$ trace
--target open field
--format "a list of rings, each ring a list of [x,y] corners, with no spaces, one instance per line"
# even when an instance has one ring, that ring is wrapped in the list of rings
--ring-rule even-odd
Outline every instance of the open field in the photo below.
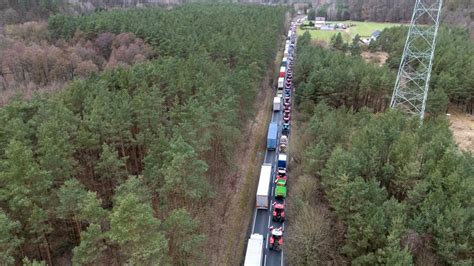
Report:
[[[366,36],[370,36],[374,31],[379,30],[381,31],[386,28],[398,26],[403,25],[399,23],[383,23],[371,22],[349,21],[329,21],[326,23],[342,23],[348,25],[352,24],[356,25],[344,30],[325,31],[319,30],[309,30],[311,35],[312,39],[324,41],[328,43],[333,35],[340,31],[345,42],[350,42],[354,36],[358,34],[363,37]],[[301,30],[299,27],[297,31],[298,35],[302,35],[306,30]]]

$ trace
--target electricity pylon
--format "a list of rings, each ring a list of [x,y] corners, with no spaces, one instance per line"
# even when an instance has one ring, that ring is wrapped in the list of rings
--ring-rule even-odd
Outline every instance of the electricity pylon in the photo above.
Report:
[[[414,9],[400,65],[391,101],[391,107],[401,109],[411,114],[419,116],[422,122],[424,116],[434,55],[442,5],[443,0],[416,0]]]

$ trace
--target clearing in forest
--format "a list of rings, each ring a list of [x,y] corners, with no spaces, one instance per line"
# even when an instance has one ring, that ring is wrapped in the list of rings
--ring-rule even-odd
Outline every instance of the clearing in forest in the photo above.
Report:
[[[325,41],[326,43],[330,42],[331,37],[339,32],[341,33],[344,41],[349,42],[358,34],[362,37],[370,37],[373,32],[377,31],[381,31],[386,28],[399,26],[404,24],[396,23],[384,23],[372,22],[350,21],[327,21],[326,23],[336,24],[355,25],[344,29],[327,31],[325,30],[309,30],[312,39]],[[298,27],[297,32],[298,35],[302,35],[306,31]]]
[[[461,111],[460,109],[455,106],[450,106],[448,111],[450,115],[449,117],[450,125],[450,129],[452,130],[454,139],[456,143],[461,150],[474,152],[474,116]]]

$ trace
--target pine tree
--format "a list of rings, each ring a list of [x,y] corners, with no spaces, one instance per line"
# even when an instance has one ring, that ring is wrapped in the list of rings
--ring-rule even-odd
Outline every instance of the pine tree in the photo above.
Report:
[[[100,264],[101,259],[106,249],[105,242],[105,236],[101,229],[100,225],[92,223],[88,227],[85,231],[81,232],[81,240],[80,245],[75,247],[73,250],[73,257],[72,261],[74,265],[79,265]]]
[[[165,182],[161,191],[163,197],[166,201],[170,201],[172,208],[183,204],[195,203],[192,201],[201,201],[212,195],[211,188],[204,175],[207,169],[207,164],[203,161],[198,159],[197,155],[192,147],[184,141],[183,137],[177,137],[171,144],[170,148],[166,153],[168,159],[162,172],[164,175],[164,180]]]
[[[104,143],[102,146],[102,151],[100,155],[100,159],[95,167],[96,174],[99,175],[101,180],[103,184],[103,192],[105,196],[106,202],[110,201],[114,189],[116,185],[122,183],[128,174],[125,165],[125,161],[123,158],[119,158],[117,151],[112,147]]]
[[[20,227],[20,223],[16,221],[12,221],[5,213],[1,208],[0,211],[0,260],[3,264],[8,265],[15,265],[15,254],[22,242],[23,241],[16,236],[16,232]]]
[[[110,229],[108,236],[112,242],[118,245],[121,255],[120,261],[132,264],[161,264],[165,262],[167,258],[166,253],[168,246],[167,240],[160,231],[160,221],[153,217],[153,210],[149,203],[140,202],[138,195],[133,193],[116,198],[117,203],[111,213]]]
[[[350,47],[350,51],[353,56],[360,55],[361,51],[360,42],[360,37],[357,33],[356,36],[353,38],[352,43]]]
[[[174,209],[163,223],[163,227],[169,242],[170,255],[173,260],[173,264],[178,265],[184,265],[191,264],[203,255],[200,250],[202,249],[204,243],[205,237],[198,232],[198,224],[185,209]]]

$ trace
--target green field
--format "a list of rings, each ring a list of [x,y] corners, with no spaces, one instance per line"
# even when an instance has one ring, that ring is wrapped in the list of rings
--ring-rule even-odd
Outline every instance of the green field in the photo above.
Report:
[[[348,21],[339,21],[335,22],[327,22],[332,24],[342,23],[347,25],[352,24],[356,25],[351,27],[345,30],[323,31],[319,30],[309,30],[311,35],[312,39],[325,41],[325,42],[329,43],[331,37],[338,32],[341,32],[343,38],[345,42],[350,42],[353,37],[358,34],[362,37],[366,36],[370,36],[374,31],[379,30],[381,31],[386,28],[391,27],[403,25],[399,23],[384,23],[370,22]],[[298,35],[302,35],[306,30],[302,30],[298,27],[297,31]]]

